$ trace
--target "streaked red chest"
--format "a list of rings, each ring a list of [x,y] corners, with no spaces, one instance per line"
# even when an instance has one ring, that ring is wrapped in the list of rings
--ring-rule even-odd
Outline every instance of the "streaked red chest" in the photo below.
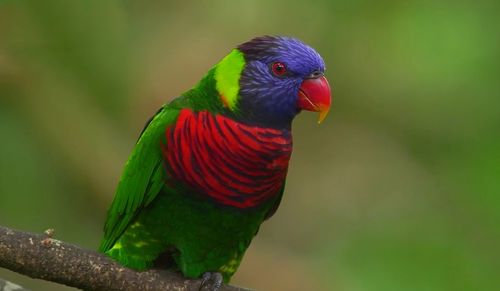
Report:
[[[240,208],[246,208],[255,206],[278,193],[283,185],[292,151],[292,140],[290,131],[246,125],[220,115],[214,115],[206,111],[194,112],[188,109],[182,109],[175,125],[166,129],[166,138],[167,142],[164,148],[164,157],[168,163],[168,170],[171,176],[182,181],[195,190],[204,195],[208,195],[219,203]]]

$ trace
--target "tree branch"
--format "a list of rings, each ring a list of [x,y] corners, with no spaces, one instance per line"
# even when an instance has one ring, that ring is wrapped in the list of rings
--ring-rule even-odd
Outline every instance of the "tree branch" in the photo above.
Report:
[[[201,280],[186,279],[180,274],[169,271],[159,270],[153,270],[138,272],[124,267],[102,254],[51,238],[53,231],[47,231],[43,234],[35,234],[13,230],[0,226],[0,266],[31,277],[51,281],[86,290],[174,290],[178,291],[199,290]],[[248,289],[223,285],[220,291],[248,291]]]

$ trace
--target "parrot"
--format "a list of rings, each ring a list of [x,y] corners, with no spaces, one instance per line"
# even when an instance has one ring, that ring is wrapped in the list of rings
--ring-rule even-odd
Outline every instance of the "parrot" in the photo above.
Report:
[[[282,199],[292,147],[291,125],[294,118],[303,110],[319,113],[319,124],[326,117],[331,105],[331,88],[325,76],[325,64],[321,56],[311,47],[294,37],[265,35],[256,37],[237,46],[208,71],[194,87],[162,106],[147,123],[139,137],[124,168],[104,225],[104,235],[98,250],[126,267],[140,271],[156,268],[174,269],[188,278],[201,278],[202,286],[210,281],[215,291],[224,283],[228,283],[240,264],[245,253],[261,224],[275,213]]]

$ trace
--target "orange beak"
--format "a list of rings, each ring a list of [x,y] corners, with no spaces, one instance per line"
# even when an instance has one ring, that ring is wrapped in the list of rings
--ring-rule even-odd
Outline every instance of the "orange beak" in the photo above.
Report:
[[[299,108],[303,110],[311,111],[315,112],[319,112],[319,118],[318,123],[321,123],[326,117],[329,111],[331,103],[331,92],[330,87],[327,80],[324,76],[321,76],[317,78],[309,78],[304,80],[301,85],[299,89],[299,94],[297,103]]]

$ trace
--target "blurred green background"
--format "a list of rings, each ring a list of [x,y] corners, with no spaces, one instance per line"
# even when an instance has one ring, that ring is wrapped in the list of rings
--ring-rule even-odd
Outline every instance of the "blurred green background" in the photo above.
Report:
[[[193,86],[207,70],[236,45],[260,34],[294,35],[317,49],[326,61],[334,93],[333,108],[325,123],[318,127],[315,114],[303,113],[294,123],[295,147],[284,201],[276,215],[262,226],[232,283],[262,290],[340,290],[355,291],[386,290],[492,290],[500,288],[500,29],[498,1],[283,1],[194,1],[0,0],[0,225],[36,232],[55,227],[57,238],[89,248],[97,248],[103,223],[121,170],[145,121],[164,103]],[[73,290],[63,286],[32,279],[1,269],[0,276],[34,290]]]

